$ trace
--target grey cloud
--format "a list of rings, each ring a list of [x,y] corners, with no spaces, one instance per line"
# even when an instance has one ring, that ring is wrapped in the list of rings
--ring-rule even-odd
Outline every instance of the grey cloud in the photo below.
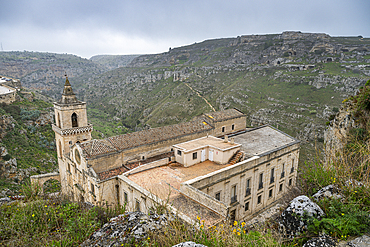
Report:
[[[76,38],[75,50],[84,46],[76,42],[92,41],[89,49],[102,50],[103,46],[98,47],[100,36],[109,32],[112,36],[131,38],[140,38],[145,39],[149,42],[166,44],[170,41],[181,44],[197,42],[207,39],[219,37],[229,37],[247,34],[279,33],[285,30],[300,30],[308,32],[323,32],[333,35],[357,35],[370,36],[370,18],[367,12],[370,8],[370,1],[364,1],[331,0],[325,1],[320,0],[304,1],[295,0],[277,1],[273,0],[249,1],[237,0],[233,1],[215,0],[159,0],[153,1],[145,0],[108,1],[86,0],[65,0],[61,1],[39,0],[30,1],[26,0],[18,1],[2,1],[1,10],[12,18],[0,18],[0,33],[8,32],[17,34],[16,38],[21,38],[23,33],[29,36],[21,42],[15,42],[20,46],[15,47],[6,40],[0,40],[12,49],[24,50],[23,46],[28,48],[27,42],[45,44],[41,39],[48,39],[50,43],[47,47],[60,47],[70,49],[74,44],[62,45],[57,39],[61,33],[80,33],[86,38]],[[35,46],[34,50],[41,49]],[[91,40],[95,37],[97,41]]]

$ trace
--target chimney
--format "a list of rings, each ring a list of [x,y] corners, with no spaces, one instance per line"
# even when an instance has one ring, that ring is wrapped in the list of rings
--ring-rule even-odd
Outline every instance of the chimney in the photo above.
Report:
[[[224,142],[227,143],[228,143],[228,136],[226,135],[224,135]]]
[[[233,144],[234,144],[234,137],[230,138],[230,143]]]

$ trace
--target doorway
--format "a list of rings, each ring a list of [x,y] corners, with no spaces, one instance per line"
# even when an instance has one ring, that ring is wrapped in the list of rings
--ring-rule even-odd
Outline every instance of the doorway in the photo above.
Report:
[[[201,162],[204,162],[205,160],[205,155],[206,151],[205,150],[201,150]]]
[[[213,161],[213,150],[209,150],[209,160],[212,161]]]

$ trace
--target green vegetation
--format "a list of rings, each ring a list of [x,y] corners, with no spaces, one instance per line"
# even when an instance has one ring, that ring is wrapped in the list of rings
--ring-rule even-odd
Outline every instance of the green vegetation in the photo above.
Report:
[[[328,162],[326,165],[322,162],[308,163],[301,167],[302,185],[306,194],[313,195],[319,189],[330,184],[334,185],[342,196],[340,199],[332,198],[321,200],[318,204],[324,211],[326,215],[323,219],[310,219],[309,234],[317,234],[324,232],[335,238],[344,239],[369,232],[370,226],[370,172],[369,168],[370,160],[369,156],[370,152],[370,146],[368,142],[370,127],[368,124],[370,108],[368,106],[370,79],[355,97],[350,97],[350,101],[354,108],[353,114],[357,116],[360,126],[359,128],[351,129],[349,136],[343,149],[326,157]],[[348,100],[344,100],[344,104],[348,104]]]
[[[37,168],[30,170],[31,176],[43,172],[51,172],[57,170],[55,142],[54,131],[53,133],[50,123],[42,126],[33,122],[36,120],[43,114],[48,114],[51,110],[49,108],[51,104],[38,100],[31,102],[25,99],[23,101],[14,103],[10,105],[1,104],[0,109],[1,115],[5,115],[12,116],[15,121],[10,125],[9,129],[3,130],[6,133],[1,142],[1,145],[7,148],[9,154],[2,158],[6,161],[12,158],[16,158],[17,164],[17,169]],[[5,180],[2,176],[0,186],[0,190],[7,188],[17,191],[21,183],[26,181],[16,181],[11,179]]]
[[[312,195],[318,191],[322,187],[332,184],[337,187],[339,192],[343,195],[342,199],[331,198],[319,201],[318,204],[324,211],[326,215],[323,219],[309,219],[308,235],[312,234],[317,235],[323,232],[335,238],[345,239],[367,233],[370,228],[370,218],[368,217],[370,212],[370,202],[369,171],[366,169],[369,163],[368,154],[360,154],[357,152],[348,151],[344,156],[341,152],[340,156],[331,157],[332,163],[326,166],[321,163],[307,164],[303,168],[301,172],[304,190],[308,195]],[[366,162],[361,164],[351,162],[360,158],[366,159]]]
[[[282,246],[283,242],[281,238],[274,230],[261,228],[248,231],[245,225],[245,222],[239,222],[235,221],[232,225],[226,224],[222,224],[207,229],[203,224],[205,222],[198,218],[197,226],[195,226],[195,229],[177,221],[171,222],[164,232],[164,234],[157,234],[153,232],[149,234],[149,237],[142,246],[172,246],[185,241],[191,241],[211,247],[212,246],[262,246]],[[289,243],[284,245],[287,246],[293,246]]]
[[[89,208],[80,203],[72,202],[65,198],[59,196],[55,197],[40,197],[40,188],[25,184],[22,191],[26,197],[24,201],[19,200],[15,203],[0,206],[0,245],[9,246],[77,246],[81,243],[104,224],[112,217],[124,212],[124,208],[116,208],[112,209],[108,208],[100,207]]]

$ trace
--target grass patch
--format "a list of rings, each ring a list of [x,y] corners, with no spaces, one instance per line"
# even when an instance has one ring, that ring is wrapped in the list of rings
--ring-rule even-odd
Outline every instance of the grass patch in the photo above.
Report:
[[[23,191],[26,196],[24,201],[17,201],[14,203],[0,206],[0,245],[13,246],[77,246],[90,236],[94,231],[98,229],[112,217],[124,212],[123,208],[112,209],[99,207],[89,208],[80,203],[72,202],[62,196],[52,197],[41,197],[39,194],[40,190],[29,185],[23,187]]]

